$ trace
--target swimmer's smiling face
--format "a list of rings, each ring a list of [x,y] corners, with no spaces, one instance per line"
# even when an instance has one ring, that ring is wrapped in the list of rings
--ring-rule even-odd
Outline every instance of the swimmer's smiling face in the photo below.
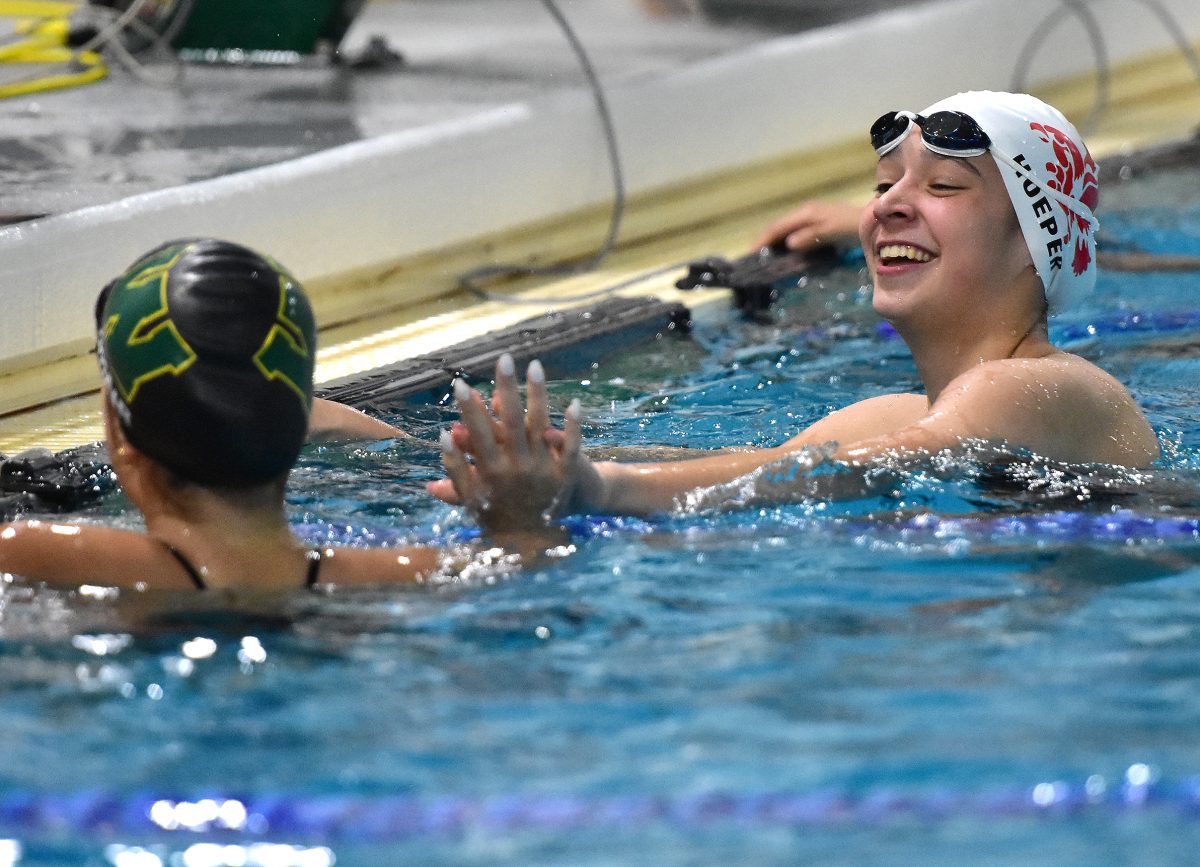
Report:
[[[915,133],[879,160],[876,175],[876,199],[862,212],[860,238],[874,282],[874,305],[877,312],[904,332],[906,326],[919,327],[977,326],[1006,317],[1004,307],[1014,304],[1013,315],[1037,301],[1040,286],[1002,178],[991,155],[965,158],[940,156],[927,149]],[[1013,292],[1016,284],[1026,290]],[[1035,283],[1036,292],[1027,291]]]

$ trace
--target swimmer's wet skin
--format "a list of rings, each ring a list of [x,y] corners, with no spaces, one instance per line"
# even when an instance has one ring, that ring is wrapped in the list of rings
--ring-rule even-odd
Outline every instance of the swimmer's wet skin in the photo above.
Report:
[[[567,431],[563,448],[572,458],[560,497],[562,511],[649,514],[686,506],[688,492],[724,484],[778,461],[802,462],[802,470],[830,460],[861,468],[891,455],[927,456],[971,442],[993,443],[1063,462],[1145,466],[1160,456],[1155,434],[1124,386],[1090,362],[1054,348],[1047,337],[1047,308],[1087,294],[1094,284],[1097,183],[1094,163],[1077,131],[1058,110],[1029,95],[972,91],[953,96],[919,112],[889,112],[872,127],[872,143],[878,154],[876,198],[861,214],[858,234],[874,284],[873,307],[907,341],[926,392],[868,398],[821,419],[781,446],[669,463],[622,464],[589,462]],[[806,473],[772,469],[760,496],[777,499],[811,495]],[[446,481],[429,486],[435,496],[454,501],[452,487]],[[530,414],[546,412],[531,395]],[[486,465],[490,455],[476,452],[477,465]]]
[[[221,591],[224,598],[273,595],[319,584],[411,583],[449,574],[469,563],[474,551],[423,546],[383,549],[307,549],[291,532],[284,510],[284,485],[309,431],[316,335],[312,312],[302,287],[278,263],[233,243],[203,239],[168,243],[149,252],[103,290],[96,308],[98,357],[103,375],[106,443],[119,483],[145,517],[146,533],[90,525],[30,521],[0,526],[0,570],[67,588],[87,584],[140,589]],[[515,562],[534,558],[559,541],[561,533],[544,519],[557,486],[536,485],[536,472],[515,478],[492,472],[463,492],[463,501],[478,515],[491,543]],[[492,443],[495,462],[524,447],[509,434],[501,444]]]

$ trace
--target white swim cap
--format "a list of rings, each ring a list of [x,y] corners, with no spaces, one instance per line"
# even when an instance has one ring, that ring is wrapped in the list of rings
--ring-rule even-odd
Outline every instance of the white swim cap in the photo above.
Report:
[[[1097,272],[1095,234],[1099,224],[1093,213],[1098,201],[1097,167],[1076,128],[1058,110],[1032,95],[1002,92],[978,91],[960,93],[935,103],[920,113],[925,116],[941,111],[957,111],[971,116],[992,141],[990,150],[1004,180],[1027,245],[1050,304],[1057,308],[1080,301],[1094,286]]]

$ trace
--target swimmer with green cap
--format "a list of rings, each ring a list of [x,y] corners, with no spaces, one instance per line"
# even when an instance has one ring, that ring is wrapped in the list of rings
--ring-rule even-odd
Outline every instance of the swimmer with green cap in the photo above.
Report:
[[[750,502],[825,494],[824,483],[806,470],[829,460],[860,469],[896,456],[917,458],[973,444],[1028,451],[1057,461],[1142,467],[1159,458],[1157,438],[1125,387],[1095,365],[1055,348],[1048,340],[1046,305],[1085,294],[1095,282],[1097,167],[1077,131],[1057,110],[1030,95],[979,92],[955,95],[920,112],[888,111],[870,129],[877,156],[875,199],[859,214],[858,235],[874,285],[873,307],[907,341],[925,390],[870,398],[831,413],[778,447],[726,452],[668,463],[628,464],[590,461],[579,447],[579,420],[568,417],[565,429],[547,435],[567,461],[544,471],[563,469],[559,499],[566,509],[594,513],[648,514],[727,499]],[[455,431],[455,447],[475,454],[474,469],[487,470],[488,458],[475,447],[475,436],[486,432],[485,408],[477,394],[463,394],[463,422]],[[432,494],[454,503],[463,487],[449,479],[430,484]],[[530,402],[529,413],[543,416],[545,409]]]
[[[244,247],[215,239],[172,242],[149,252],[103,290],[96,307],[97,349],[103,380],[105,435],[113,467],[125,493],[145,517],[145,533],[87,524],[32,521],[0,526],[0,571],[63,586],[89,584],[148,590],[217,590],[237,598],[268,596],[315,585],[372,584],[421,581],[470,563],[470,551],[427,547],[375,549],[307,547],[292,535],[284,510],[284,486],[310,427],[316,334],[312,309],[299,283],[275,262]],[[557,488],[503,465],[503,457],[525,444],[510,442],[499,447],[487,487],[464,499],[495,544],[519,557],[534,556],[559,539],[543,518]]]

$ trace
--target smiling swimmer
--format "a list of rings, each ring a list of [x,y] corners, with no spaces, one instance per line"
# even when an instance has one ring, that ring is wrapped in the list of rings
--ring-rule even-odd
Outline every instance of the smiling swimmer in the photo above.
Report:
[[[1074,126],[1057,110],[1031,95],[989,92],[966,92],[941,100],[918,114],[907,111],[888,112],[871,126],[871,144],[882,159],[918,130],[923,146],[934,155],[962,159],[990,154],[1004,184],[1031,259],[1048,300],[1055,304],[1079,299],[1094,287],[1096,276],[1096,232],[1098,225],[1094,212],[1099,196],[1097,166]]]
[[[1085,257],[1107,270],[1142,271],[1191,271],[1200,269],[1200,257],[1096,249],[1094,212],[1098,200],[1097,168],[1072,125],[1046,103],[1025,95],[980,92],[959,94],[929,108],[923,114],[926,118],[941,111],[960,112],[978,121],[990,134],[991,150],[1008,188],[1034,261],[1054,306],[1059,309],[1080,296],[1070,286],[1090,287],[1092,278],[1074,279]],[[825,245],[852,247],[858,244],[858,223],[863,205],[848,202],[816,199],[805,201],[763,229],[754,242],[754,247],[806,251]],[[911,112],[894,112],[880,118],[879,136],[906,135]],[[1087,239],[1076,237],[1078,246],[1067,250],[1066,240],[1080,222],[1088,222]],[[1072,277],[1052,283],[1054,277],[1065,264],[1069,264]],[[938,121],[926,121],[925,126],[938,135]],[[1037,116],[1043,117],[1041,131],[1033,128]],[[1050,207],[1052,200],[1067,210],[1060,211]],[[1033,155],[1045,158],[1043,162],[1033,161]],[[1059,190],[1067,193],[1066,199],[1058,197]],[[951,129],[958,121],[950,119]]]
[[[907,343],[926,391],[872,397],[831,413],[778,447],[731,452],[669,463],[591,462],[579,448],[579,423],[569,417],[564,431],[546,434],[570,458],[561,477],[563,510],[586,512],[646,514],[675,509],[692,492],[732,481],[776,461],[836,461],[858,467],[891,455],[922,456],[980,441],[1006,450],[1023,449],[1058,461],[1143,466],[1159,457],[1155,434],[1123,385],[1090,362],[1055,348],[1047,339],[1047,305],[1084,295],[1095,285],[1096,166],[1079,134],[1060,112],[1038,99],[1024,94],[973,92],[950,97],[923,110],[886,112],[870,129],[878,159],[875,198],[860,214],[859,237],[874,284],[873,305]],[[474,412],[455,444],[471,450],[481,423]],[[451,501],[457,496],[448,480],[429,485],[433,494]],[[811,494],[800,472],[792,490],[773,493],[781,497]],[[545,408],[530,401],[530,414],[544,418]]]

